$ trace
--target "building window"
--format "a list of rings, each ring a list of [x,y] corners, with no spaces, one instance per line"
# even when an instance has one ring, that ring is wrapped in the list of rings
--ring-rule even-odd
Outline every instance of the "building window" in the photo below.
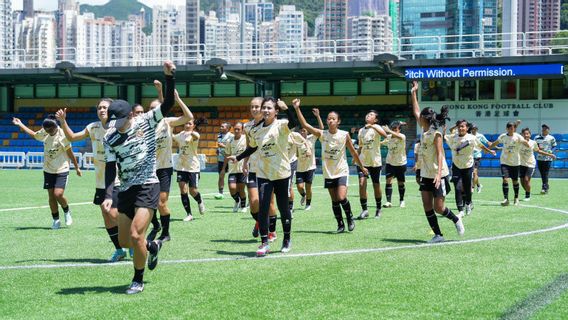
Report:
[[[56,85],[45,85],[40,84],[36,85],[36,97],[39,98],[55,98],[56,96]]]
[[[189,96],[192,97],[210,97],[211,95],[211,84],[208,82],[196,82],[194,83],[190,83],[189,86]]]
[[[402,80],[399,80],[389,79],[389,94],[395,95],[400,94],[408,94],[408,89],[406,81]]]
[[[462,101],[469,101],[476,100],[477,88],[477,82],[474,80],[460,80],[459,83],[459,100]]]
[[[513,79],[514,80],[501,80],[501,99],[516,99],[517,97],[517,93],[516,95],[517,89],[517,80]]]
[[[33,98],[34,96],[34,90],[33,85],[16,85],[14,89],[16,98]]]
[[[306,95],[329,95],[331,90],[330,81],[307,81],[307,90]]]
[[[386,94],[386,80],[365,80],[361,82],[361,94],[364,95],[382,95]]]
[[[534,100],[538,99],[538,80],[536,79],[522,79],[524,80],[520,80],[520,89],[519,91],[521,100]]]
[[[422,81],[422,101],[451,101],[455,100],[455,81]]]
[[[568,96],[568,83],[563,79],[543,79],[543,99],[566,99]]]
[[[78,85],[74,84],[60,84],[58,89],[60,90],[58,92],[59,98],[78,98],[79,94],[79,89]]]
[[[358,81],[356,80],[339,80],[333,82],[333,88],[334,95],[357,95],[358,91]]]
[[[280,92],[281,96],[303,96],[304,94],[304,81],[281,81]]]
[[[495,81],[493,80],[479,80],[478,86],[479,90],[479,100],[491,100],[495,99]]]
[[[225,82],[221,83],[215,83],[214,86],[214,96],[219,97],[232,97],[236,96],[236,82]]]

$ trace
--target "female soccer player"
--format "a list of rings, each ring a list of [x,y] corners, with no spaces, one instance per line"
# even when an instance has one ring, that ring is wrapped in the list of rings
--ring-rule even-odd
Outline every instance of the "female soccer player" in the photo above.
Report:
[[[384,129],[388,135],[387,143],[388,147],[388,153],[386,159],[386,183],[385,190],[387,201],[384,206],[386,208],[392,207],[391,199],[392,197],[392,180],[395,176],[397,180],[400,202],[400,207],[405,208],[405,203],[404,199],[405,191],[405,176],[407,159],[406,154],[406,136],[401,133],[401,127],[406,124],[399,121],[394,121],[390,124],[390,128],[385,125]]]
[[[117,208],[118,196],[118,189],[114,189],[111,208],[108,212],[102,205],[105,195],[105,166],[103,141],[106,131],[102,126],[108,121],[108,108],[113,99],[103,98],[97,103],[97,114],[99,121],[93,122],[87,125],[82,131],[75,133],[73,132],[66,121],[67,108],[61,109],[57,111],[56,116],[60,122],[64,133],[67,139],[71,142],[79,141],[89,137],[92,144],[93,161],[96,179],[96,188],[93,203],[100,206],[106,230],[116,250],[108,261],[112,262],[116,262],[126,258],[126,252],[120,245],[118,237],[118,212]],[[117,179],[116,183],[119,183]]]
[[[131,284],[127,290],[126,294],[134,294],[142,292],[144,288],[143,278],[146,258],[148,257],[148,269],[152,270],[157,266],[159,253],[162,243],[159,239],[148,242],[145,236],[148,225],[159,203],[159,181],[156,175],[156,133],[155,129],[159,122],[170,110],[174,106],[175,72],[175,65],[170,61],[165,61],[164,66],[164,72],[166,79],[164,102],[158,107],[135,118],[131,106],[125,100],[117,100],[112,102],[108,109],[109,121],[105,125],[108,129],[104,139],[106,165],[105,170],[105,185],[106,193],[103,205],[107,211],[111,209],[113,186],[116,175],[117,166],[120,182],[118,198],[119,224],[119,240],[122,247],[134,247],[134,252],[133,262],[134,266],[134,276]]]
[[[235,203],[233,208],[233,212],[238,212],[240,208],[241,212],[246,212],[246,195],[245,191],[246,177],[243,173],[243,165],[244,159],[235,163],[228,163],[228,156],[237,156],[246,150],[247,145],[246,136],[243,132],[243,123],[238,122],[233,126],[234,133],[233,138],[228,141],[225,148],[225,158],[221,174],[225,175],[225,168],[228,168],[228,183],[231,197],[234,199]]]
[[[218,171],[219,175],[218,182],[218,189],[219,193],[214,197],[217,199],[223,199],[224,181],[224,173],[227,169],[223,167],[224,162],[225,164],[224,157],[226,144],[232,139],[233,135],[230,131],[231,127],[230,123],[225,122],[220,125],[220,132],[217,138],[218,146],[217,150],[218,166]]]
[[[556,159],[556,156],[550,152],[542,151],[539,147],[536,141],[530,139],[531,133],[529,128],[525,128],[521,130],[521,134],[524,138],[528,142],[529,146],[523,145],[520,149],[520,169],[519,171],[521,180],[521,184],[525,192],[525,197],[522,201],[530,201],[531,197],[531,186],[530,182],[536,166],[536,159],[533,152],[537,152],[539,156],[548,157],[552,159]]]
[[[200,135],[196,128],[205,120],[201,119],[188,121],[184,126],[184,130],[173,136],[173,139],[179,147],[179,155],[176,167],[178,185],[180,190],[182,203],[186,212],[186,216],[183,220],[187,222],[193,220],[188,193],[192,196],[197,203],[200,214],[205,213],[205,206],[202,197],[198,190],[198,185],[200,177],[200,164],[197,151]]]
[[[430,243],[443,242],[444,240],[443,235],[438,224],[436,212],[451,220],[454,224],[459,235],[463,235],[465,230],[461,218],[455,215],[445,204],[445,197],[450,188],[448,176],[449,172],[445,158],[443,147],[443,134],[437,129],[444,125],[446,120],[448,111],[447,107],[442,107],[440,114],[428,107],[420,111],[417,96],[418,86],[418,82],[414,81],[411,91],[411,96],[413,108],[413,112],[418,124],[422,127],[421,142],[421,154],[422,158],[421,169],[421,179],[420,188],[424,210],[429,224],[435,236],[430,241]]]
[[[305,128],[301,128],[300,133],[304,139],[305,139],[309,142],[303,145],[298,148],[298,170],[296,174],[296,181],[297,189],[301,197],[301,205],[305,206],[303,210],[307,211],[311,210],[312,190],[312,184],[316,167],[315,150],[315,144],[317,140],[317,136],[310,134],[308,136],[308,132]],[[324,127],[320,114],[319,109],[313,107],[312,112],[317,120],[319,129],[323,131]]]
[[[542,124],[541,129],[542,129],[541,134],[536,136],[534,140],[536,141],[540,149],[544,151],[549,153],[553,153],[557,145],[556,139],[550,133],[550,127],[546,124]],[[539,154],[537,158],[538,169],[540,173],[542,181],[542,185],[541,194],[547,194],[549,189],[549,172],[552,164],[553,158]]]
[[[366,125],[359,130],[358,136],[359,156],[363,164],[368,171],[372,181],[376,206],[375,218],[381,218],[381,212],[382,192],[380,185],[380,175],[382,164],[381,152],[380,148],[381,140],[381,136],[386,138],[387,135],[384,129],[378,125],[378,111],[372,110],[367,113],[365,119]],[[363,174],[361,168],[357,167],[359,179],[359,193],[362,212],[357,219],[365,219],[368,217],[367,196],[367,180],[368,176]]]
[[[483,187],[483,185],[479,182],[478,169],[479,168],[482,156],[482,152],[480,147],[474,147],[474,157],[473,180],[473,184],[475,185],[477,193],[480,193]],[[472,123],[470,127],[471,134],[477,138],[484,146],[488,146],[490,143],[484,135],[478,132],[478,128],[476,124]]]
[[[347,198],[347,182],[349,174],[349,170],[344,149],[348,148],[355,162],[359,165],[364,175],[368,175],[368,170],[363,166],[359,157],[354,147],[348,132],[339,129],[341,120],[338,114],[333,111],[328,114],[327,120],[328,130],[317,129],[308,124],[303,115],[300,109],[300,99],[294,99],[293,104],[299,119],[300,124],[312,134],[318,137],[322,145],[322,154],[323,172],[325,180],[325,188],[327,188],[332,201],[332,208],[338,224],[337,233],[344,232],[345,226],[342,215],[341,207],[345,213],[349,231],[353,231],[355,227],[355,223],[353,218],[349,201]]]
[[[62,207],[64,214],[66,226],[70,226],[73,222],[67,199],[64,195],[67,179],[69,172],[69,159],[73,162],[77,175],[81,176],[82,174],[77,161],[73,153],[71,144],[65,136],[63,130],[58,126],[55,115],[50,115],[43,121],[41,130],[35,132],[22,123],[19,118],[13,118],[12,123],[36,140],[43,142],[44,146],[44,161],[43,165],[44,173],[44,189],[47,190],[49,199],[48,201],[53,220],[52,229],[59,229],[60,227],[58,204]]]
[[[415,171],[417,184],[420,185],[420,180],[421,164],[422,162],[420,154],[421,150],[420,149],[420,137],[418,137],[418,138],[414,145],[414,152],[415,164],[413,168],[413,171]]]
[[[289,186],[289,197],[288,204],[293,218],[294,199],[293,184],[293,180],[296,174],[298,167],[298,151],[302,146],[307,147],[307,143],[308,143],[300,133],[296,132],[296,127],[291,132],[288,139],[288,157],[290,161],[291,169],[290,181]]]
[[[287,150],[288,136],[295,123],[293,115],[283,101],[268,97],[263,100],[262,104],[263,122],[257,126],[255,130],[251,132],[251,137],[248,148],[237,157],[230,156],[229,161],[239,161],[249,156],[255,151],[259,153],[256,171],[259,194],[259,229],[262,242],[256,253],[259,257],[265,256],[270,250],[268,238],[269,222],[269,209],[273,191],[275,196],[283,227],[284,235],[281,252],[286,253],[291,250],[291,215],[288,204],[289,178],[291,174],[290,163]],[[275,118],[280,110],[288,112],[288,120]]]
[[[452,177],[451,179],[454,184],[455,190],[455,198],[460,217],[463,216],[465,207],[465,214],[468,215],[472,212],[473,207],[472,200],[472,178],[474,162],[474,148],[480,148],[489,153],[495,155],[494,151],[490,150],[481,143],[474,135],[467,133],[468,129],[468,122],[464,119],[456,121],[456,125],[453,129],[450,134],[444,137],[451,150],[452,154]]]
[[[519,205],[519,185],[518,176],[519,178],[520,154],[519,152],[522,145],[530,148],[529,143],[522,136],[515,132],[520,120],[513,122],[508,122],[506,126],[507,132],[500,135],[498,139],[490,144],[489,149],[496,147],[498,144],[502,144],[502,150],[500,158],[501,166],[501,172],[503,180],[502,188],[504,197],[504,199],[501,203],[502,206],[509,206],[509,201],[508,197],[509,189],[508,179],[511,179],[513,183],[514,195],[514,205]]]
[[[175,100],[180,107],[183,113],[181,117],[165,117],[159,122],[156,128],[156,145],[157,167],[156,174],[160,182],[160,196],[158,208],[162,230],[159,240],[168,241],[171,239],[169,230],[170,220],[170,210],[168,206],[168,202],[171,183],[171,177],[173,173],[172,154],[173,128],[177,126],[182,125],[193,119],[193,115],[187,106],[182,100],[175,89],[174,94]],[[154,83],[158,91],[159,99],[151,102],[149,110],[153,110],[163,102],[162,84],[155,79]],[[148,237],[150,241],[154,239],[159,229],[153,228]]]

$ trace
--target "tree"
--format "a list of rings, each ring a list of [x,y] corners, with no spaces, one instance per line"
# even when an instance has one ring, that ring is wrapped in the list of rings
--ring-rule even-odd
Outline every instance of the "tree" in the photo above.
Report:
[[[553,47],[560,47],[562,48],[554,49],[553,52],[555,54],[567,54],[568,52],[568,31],[562,31],[558,33],[557,33],[553,39],[552,38],[552,43],[551,43]]]

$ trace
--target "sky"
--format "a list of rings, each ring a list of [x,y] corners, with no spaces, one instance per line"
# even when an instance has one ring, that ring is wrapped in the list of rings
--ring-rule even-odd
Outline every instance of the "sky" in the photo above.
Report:
[[[58,0],[34,0],[34,10],[45,10],[52,11],[57,9]],[[185,0],[137,0],[150,7],[160,4],[161,5],[166,5],[170,4],[177,5],[185,5]],[[79,0],[78,2],[82,4],[100,5],[108,2],[110,0]],[[12,0],[12,10],[21,10],[23,5],[23,0]]]

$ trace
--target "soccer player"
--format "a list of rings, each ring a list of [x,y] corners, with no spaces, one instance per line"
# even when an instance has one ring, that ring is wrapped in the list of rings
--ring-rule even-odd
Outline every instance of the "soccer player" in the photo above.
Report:
[[[306,146],[307,142],[301,134],[295,131],[296,129],[295,127],[291,132],[288,139],[288,156],[290,161],[291,171],[289,187],[289,195],[288,204],[293,218],[294,197],[293,186],[293,180],[296,174],[298,166],[298,159],[297,155],[298,153],[298,149],[302,146]]]
[[[91,140],[96,182],[96,188],[93,203],[100,206],[101,212],[106,230],[115,248],[114,252],[108,262],[116,262],[126,258],[126,252],[120,245],[118,237],[118,212],[117,208],[118,196],[118,189],[114,188],[111,208],[108,212],[102,205],[105,195],[105,155],[103,141],[106,131],[102,126],[108,121],[108,108],[113,99],[103,98],[97,103],[97,116],[100,120],[87,125],[84,129],[77,133],[73,132],[66,121],[67,108],[57,110],[56,117],[60,122],[66,138],[71,142],[79,141],[88,138]],[[114,184],[118,183],[117,179]]]
[[[490,150],[481,143],[476,136],[468,133],[468,122],[464,119],[456,121],[456,126],[452,129],[450,134],[444,137],[451,150],[452,156],[452,177],[451,179],[454,184],[455,190],[455,199],[460,218],[464,213],[464,208],[466,216],[471,214],[473,208],[472,197],[472,181],[474,161],[474,148],[480,148],[489,153],[495,155],[495,151]]]
[[[530,148],[529,143],[522,136],[515,132],[520,120],[513,122],[508,122],[506,126],[507,132],[500,135],[497,140],[493,142],[489,145],[489,149],[496,147],[499,143],[503,145],[500,159],[503,182],[502,187],[504,199],[501,203],[502,206],[508,206],[509,202],[508,198],[509,188],[508,179],[511,179],[513,183],[514,195],[514,205],[519,205],[519,184],[520,154],[519,152],[522,145]]]
[[[308,134],[308,132],[305,128],[301,128],[300,133],[304,139],[305,139],[309,142],[303,145],[298,148],[298,170],[296,174],[296,181],[297,189],[301,197],[301,205],[305,206],[303,210],[307,211],[311,210],[312,190],[312,185],[316,167],[315,150],[315,144],[317,140],[316,136],[312,134]],[[320,114],[319,109],[313,107],[312,112],[317,120],[319,129],[323,131],[324,127]]]
[[[138,104],[134,104],[132,107],[133,116],[136,117],[141,115],[144,114],[144,109],[142,105]]]
[[[171,177],[173,173],[172,154],[172,144],[173,128],[177,126],[182,125],[193,119],[193,115],[187,106],[182,100],[175,89],[174,94],[175,100],[182,110],[183,115],[179,117],[165,117],[159,122],[156,128],[156,144],[157,166],[156,174],[160,182],[160,197],[158,207],[162,231],[159,237],[160,241],[168,241],[171,239],[169,230],[170,220],[170,210],[168,206],[168,202],[171,183]],[[160,105],[163,100],[162,85],[160,81],[156,80],[153,82],[158,92],[159,98],[151,102],[149,110],[153,110]],[[149,241],[154,239],[159,230],[154,227],[148,236]]]
[[[358,131],[358,150],[361,161],[369,173],[373,184],[374,196],[376,204],[375,218],[381,218],[381,211],[382,193],[380,183],[380,175],[382,164],[381,151],[380,147],[381,141],[381,136],[386,138],[387,135],[384,129],[378,125],[378,111],[372,110],[367,113],[365,119],[366,125]],[[363,174],[361,168],[357,167],[359,179],[359,193],[362,212],[357,219],[365,219],[368,217],[367,196],[367,180],[368,176]]]
[[[536,141],[530,139],[531,133],[529,128],[525,128],[521,130],[521,134],[530,146],[522,145],[520,149],[520,171],[521,184],[525,192],[525,197],[522,201],[530,201],[531,197],[531,178],[534,172],[536,165],[536,160],[533,152],[537,152],[540,156],[547,157],[554,160],[556,157],[553,153],[540,150],[540,149]]]
[[[354,147],[348,132],[339,129],[341,120],[338,114],[334,111],[329,113],[327,119],[328,130],[317,129],[308,124],[301,112],[299,99],[293,99],[293,105],[297,113],[300,124],[312,134],[318,137],[322,145],[322,161],[323,173],[325,181],[324,187],[328,189],[332,202],[332,206],[333,212],[338,224],[337,233],[341,233],[345,231],[345,226],[341,211],[342,207],[345,213],[349,231],[354,231],[355,225],[350,204],[347,198],[347,182],[349,174],[349,169],[346,158],[345,151],[348,148],[353,158],[355,163],[359,165],[364,175],[368,175],[368,170],[363,166],[359,157]]]
[[[418,138],[414,145],[414,152],[415,164],[413,168],[413,171],[415,171],[417,184],[420,185],[420,180],[421,164],[422,162],[420,154],[421,150],[420,149],[420,137],[418,137]]]
[[[66,185],[69,172],[69,158],[73,163],[78,176],[82,175],[79,165],[73,153],[71,144],[65,136],[63,130],[59,127],[53,114],[49,114],[47,118],[43,120],[42,127],[39,131],[35,132],[22,123],[20,119],[14,117],[12,123],[36,140],[43,142],[44,146],[44,160],[43,164],[44,176],[44,188],[48,193],[48,201],[53,220],[52,225],[52,229],[59,229],[60,227],[58,204],[62,207],[64,214],[66,226],[70,226],[73,222],[67,199],[64,195]]]
[[[256,252],[257,257],[262,257],[270,252],[268,236],[269,226],[269,209],[273,191],[275,196],[283,227],[284,237],[281,249],[282,254],[291,251],[291,215],[288,204],[288,192],[291,172],[287,149],[288,137],[291,128],[295,126],[293,115],[284,102],[268,96],[262,103],[263,120],[251,134],[251,139],[248,141],[249,145],[245,151],[238,156],[230,156],[229,161],[235,162],[250,156],[254,151],[258,152],[258,160],[256,170],[259,195],[259,228],[261,240],[261,244]],[[279,111],[286,111],[288,115],[288,120],[275,118]]]
[[[245,191],[246,177],[243,173],[243,165],[244,159],[235,163],[228,163],[228,156],[237,156],[246,150],[247,144],[246,136],[243,132],[243,123],[238,122],[233,126],[234,136],[226,145],[225,152],[225,158],[222,171],[222,174],[225,174],[225,168],[228,168],[228,181],[230,193],[235,202],[233,209],[233,212],[237,212],[241,209],[241,212],[246,212],[246,195]]]
[[[482,152],[480,147],[474,147],[474,157],[473,180],[473,184],[475,185],[477,193],[480,193],[483,187],[483,186],[479,181],[478,171],[480,164],[482,156]],[[476,124],[472,123],[470,127],[471,134],[475,136],[484,146],[488,146],[490,143],[484,135],[478,132],[478,128]]]
[[[414,81],[411,91],[411,97],[414,116],[422,129],[420,149],[422,158],[421,169],[421,179],[420,188],[423,206],[428,222],[435,236],[428,242],[433,243],[445,241],[437,220],[436,212],[451,220],[455,225],[458,235],[463,235],[465,230],[463,223],[460,217],[456,216],[445,204],[445,196],[450,190],[449,177],[449,172],[445,158],[443,146],[443,135],[437,128],[444,126],[447,116],[448,109],[444,106],[439,114],[429,107],[420,110],[417,97],[418,86],[418,82]]]
[[[206,209],[201,195],[198,190],[198,185],[200,177],[200,164],[197,152],[200,136],[197,129],[199,125],[203,123],[203,119],[189,120],[184,126],[184,130],[173,136],[173,139],[179,147],[179,154],[177,163],[175,169],[177,173],[177,180],[181,195],[182,204],[186,212],[185,222],[192,221],[193,219],[188,193],[192,196],[197,203],[200,214],[204,214]]]
[[[541,129],[542,129],[541,134],[536,136],[534,140],[537,142],[538,146],[541,150],[549,153],[553,153],[557,145],[556,139],[550,133],[550,127],[546,124],[542,124]],[[547,194],[549,190],[549,172],[552,164],[553,158],[545,155],[539,154],[537,157],[537,161],[538,169],[540,173],[542,181],[542,185],[541,194]]]
[[[395,176],[397,182],[401,209],[405,207],[404,194],[405,196],[405,176],[407,159],[406,154],[406,136],[401,133],[401,128],[405,123],[398,121],[394,121],[390,124],[390,128],[386,126],[383,127],[388,136],[387,140],[388,152],[386,158],[386,183],[385,190],[387,201],[384,205],[385,209],[392,207],[391,199],[392,197],[392,180]]]
[[[161,119],[167,114],[174,105],[175,74],[175,65],[170,61],[165,61],[164,66],[164,73],[166,78],[164,102],[158,107],[138,117],[134,117],[131,107],[125,100],[112,101],[108,109],[109,120],[105,125],[108,129],[104,139],[105,157],[106,162],[105,173],[105,185],[106,193],[103,205],[106,210],[110,210],[112,203],[113,184],[117,173],[117,164],[120,182],[118,198],[119,224],[119,240],[122,247],[134,247],[133,263],[134,267],[134,276],[131,284],[127,290],[126,294],[134,294],[142,292],[144,288],[143,279],[146,259],[148,256],[148,269],[153,270],[158,264],[158,254],[163,242],[159,240],[147,241],[145,236],[148,225],[159,203],[159,181],[156,175],[156,127]]]
[[[225,122],[220,125],[220,132],[217,138],[217,144],[218,146],[216,151],[217,155],[218,165],[218,171],[219,175],[218,182],[218,187],[219,193],[214,197],[217,199],[222,199],[223,197],[224,182],[224,178],[226,170],[223,166],[225,162],[224,160],[225,150],[224,150],[228,142],[233,138],[233,134],[230,132],[231,126],[229,122]]]

